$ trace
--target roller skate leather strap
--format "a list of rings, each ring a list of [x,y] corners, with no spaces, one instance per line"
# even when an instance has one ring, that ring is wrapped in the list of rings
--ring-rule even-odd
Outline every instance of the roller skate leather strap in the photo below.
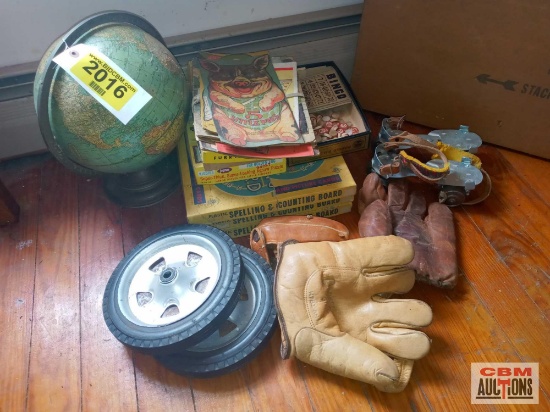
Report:
[[[388,142],[382,143],[385,150],[400,149],[399,158],[393,160],[391,164],[383,165],[380,169],[380,174],[385,176],[398,173],[402,164],[411,169],[412,172],[422,180],[431,183],[435,183],[448,175],[450,169],[448,160],[445,154],[440,150],[438,146],[416,135],[406,132],[404,132],[396,136],[391,137]],[[444,164],[442,168],[430,166],[420,160],[406,151],[413,148],[418,152],[429,155],[431,159],[435,156],[440,158]]]

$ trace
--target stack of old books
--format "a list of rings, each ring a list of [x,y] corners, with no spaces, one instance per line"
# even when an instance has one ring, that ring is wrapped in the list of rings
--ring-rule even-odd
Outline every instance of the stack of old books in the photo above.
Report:
[[[186,135],[178,147],[188,222],[215,225],[233,237],[247,235],[263,218],[287,215],[305,215],[332,216],[350,211],[357,187],[341,155],[315,161],[317,142],[308,109],[298,78],[298,70],[295,62],[272,59],[266,52],[234,55],[206,54],[188,66],[193,83],[192,120],[188,122]],[[301,158],[312,159],[306,162],[289,166],[287,160]]]
[[[297,67],[295,62],[274,63],[267,52],[225,55],[206,53],[202,57],[191,62],[189,66],[193,92],[192,109],[195,138],[201,150],[254,159],[272,159],[311,156],[315,154],[315,137],[306,105],[297,80]]]
[[[246,179],[262,177],[285,172],[287,168],[287,163],[285,158],[263,159],[249,158],[230,155],[220,152],[206,150],[202,150],[195,136],[193,124],[189,121],[187,128],[185,137],[186,141],[181,143],[187,145],[187,152],[190,157],[191,165],[191,171],[198,184],[211,184],[226,183]]]

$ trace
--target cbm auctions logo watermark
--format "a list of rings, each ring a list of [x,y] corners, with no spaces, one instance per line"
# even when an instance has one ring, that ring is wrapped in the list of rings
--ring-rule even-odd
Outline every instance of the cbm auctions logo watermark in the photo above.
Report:
[[[474,404],[539,404],[539,363],[471,363],[471,402]]]

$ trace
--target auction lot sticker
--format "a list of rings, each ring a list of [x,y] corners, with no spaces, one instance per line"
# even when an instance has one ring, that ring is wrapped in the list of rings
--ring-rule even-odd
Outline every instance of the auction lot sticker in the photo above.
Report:
[[[115,63],[93,46],[78,44],[66,49],[52,60],[61,67],[91,95],[124,124],[127,124],[152,97],[141,87],[123,70]]]
[[[512,363],[471,363],[471,404],[539,404],[539,363]]]

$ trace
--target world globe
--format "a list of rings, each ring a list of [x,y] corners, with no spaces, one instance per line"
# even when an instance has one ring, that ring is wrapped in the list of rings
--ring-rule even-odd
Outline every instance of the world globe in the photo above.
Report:
[[[105,187],[112,200],[127,206],[144,206],[154,203],[167,195],[179,181],[177,162],[174,168],[174,149],[184,132],[188,101],[188,90],[185,76],[180,65],[165,45],[161,36],[147,21],[132,13],[112,11],[97,14],[81,21],[59,38],[48,48],[39,64],[34,83],[34,102],[45,143],[54,156],[67,167],[80,174],[104,176]],[[68,51],[77,59],[83,57],[79,78],[74,69],[69,70],[60,63],[59,56]],[[143,93],[142,107],[135,107],[134,101],[128,103],[135,93]],[[83,47],[91,52],[93,59],[80,56]],[[125,112],[128,107],[134,108],[130,116]]]

